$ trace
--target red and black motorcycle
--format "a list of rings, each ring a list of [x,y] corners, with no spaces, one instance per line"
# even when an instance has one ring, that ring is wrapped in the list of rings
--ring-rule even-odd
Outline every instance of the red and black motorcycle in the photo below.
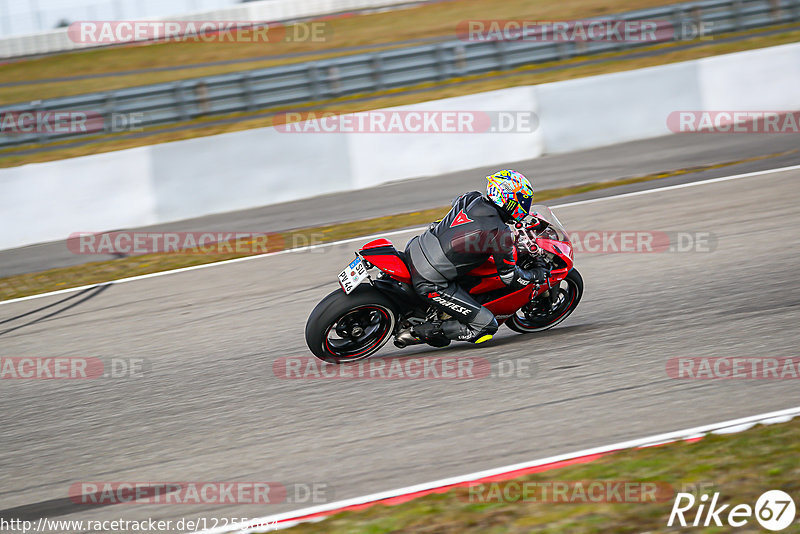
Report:
[[[364,359],[375,353],[393,337],[395,345],[400,348],[420,343],[411,333],[412,326],[430,321],[441,321],[451,318],[422,300],[414,291],[404,253],[396,250],[388,239],[377,239],[366,244],[356,253],[356,257],[339,276],[340,289],[328,295],[313,310],[307,322],[305,336],[309,349],[319,358],[330,363],[342,363]],[[522,289],[510,288],[501,281],[492,258],[457,281],[479,302],[495,314],[497,321],[520,333],[532,333],[552,328],[568,317],[578,305],[583,293],[583,280],[573,265],[573,248],[568,234],[554,213],[546,206],[536,205],[531,208],[531,222],[515,229],[515,244],[518,254],[518,263],[523,269],[529,267],[538,257],[546,261],[551,269],[548,283],[541,285],[530,284]],[[379,270],[374,277],[369,273],[372,268]]]

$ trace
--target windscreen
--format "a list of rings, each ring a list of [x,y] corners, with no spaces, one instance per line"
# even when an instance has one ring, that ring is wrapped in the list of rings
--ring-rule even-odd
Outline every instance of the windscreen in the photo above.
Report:
[[[561,241],[570,241],[569,235],[563,225],[550,208],[544,205],[534,205],[531,207],[530,216],[535,220],[543,221],[539,224],[544,228],[535,228],[534,230],[539,237]]]

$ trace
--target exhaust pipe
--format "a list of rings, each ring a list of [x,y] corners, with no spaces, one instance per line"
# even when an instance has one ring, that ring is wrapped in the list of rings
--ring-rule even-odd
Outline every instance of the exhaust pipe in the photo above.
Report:
[[[404,348],[411,345],[422,344],[423,342],[415,337],[411,334],[411,329],[406,329],[395,336],[394,345],[399,348]]]

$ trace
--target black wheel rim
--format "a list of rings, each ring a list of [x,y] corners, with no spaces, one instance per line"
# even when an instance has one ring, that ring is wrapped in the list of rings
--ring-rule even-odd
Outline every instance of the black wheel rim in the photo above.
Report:
[[[380,306],[374,305],[369,305],[352,309],[341,316],[326,329],[324,343],[326,352],[337,358],[347,359],[360,357],[379,346],[391,334],[392,322],[391,312]]]
[[[522,308],[516,315],[516,321],[518,325],[526,329],[538,329],[543,328],[558,322],[564,318],[570,311],[577,295],[577,286],[569,280],[565,280],[556,287],[550,289],[557,290],[559,294],[555,303],[552,303],[549,296],[544,298],[537,299]]]

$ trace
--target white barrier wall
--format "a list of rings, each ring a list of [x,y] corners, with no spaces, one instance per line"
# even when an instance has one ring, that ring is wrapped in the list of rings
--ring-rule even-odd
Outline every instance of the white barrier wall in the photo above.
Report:
[[[65,239],[72,232],[136,227],[155,223],[159,221],[155,211],[155,199],[151,179],[150,146],[121,151],[4,169],[0,173],[0,212],[3,222],[0,238],[0,250],[34,243]]]
[[[0,249],[62,239],[77,231],[103,231],[147,225],[295,200],[321,194],[369,187],[395,180],[427,176],[535,158],[544,153],[559,153],[670,134],[666,118],[674,111],[721,110],[761,111],[800,110],[800,43],[650,68],[540,85],[507,89],[393,108],[400,111],[501,111],[539,114],[538,128],[520,133],[286,133],[268,127],[58,161],[0,169],[0,209],[4,222],[0,235]]]
[[[779,111],[800,110],[800,44],[791,44],[702,59],[697,61],[699,68],[699,82],[704,110],[747,111]]]
[[[288,201],[310,196],[353,189],[345,136],[341,134],[321,134],[317,135],[282,133],[272,128],[261,128],[152,146],[152,165],[151,178],[156,200],[156,213],[160,221],[170,221]]]
[[[694,61],[539,85],[535,87],[542,129],[544,151],[548,153],[561,153],[670,134],[665,118],[674,110],[700,110],[702,101],[698,84],[697,65]]]
[[[541,135],[538,128],[531,133],[500,133],[496,132],[478,133],[364,133],[348,135],[348,151],[355,188],[371,187],[378,183],[425,176],[432,176],[489,165],[498,165],[511,161],[518,161],[539,157],[542,153]],[[481,119],[497,120],[498,112],[533,112],[535,108],[533,87],[527,86],[426,102],[414,105],[388,108],[395,111],[454,112],[466,112],[464,116],[472,115],[474,126],[485,126]],[[471,112],[488,112],[484,115]]]

